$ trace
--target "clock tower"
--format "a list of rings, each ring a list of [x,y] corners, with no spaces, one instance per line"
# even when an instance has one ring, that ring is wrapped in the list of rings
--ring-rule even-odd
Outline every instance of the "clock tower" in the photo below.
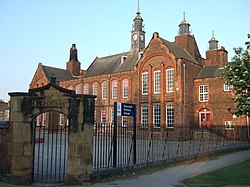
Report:
[[[133,21],[134,21],[133,27],[131,33],[131,51],[134,52],[138,52],[136,53],[143,51],[145,47],[145,33],[143,24],[143,20],[141,16],[140,15],[140,11],[139,0],[138,1],[138,5],[137,14]]]

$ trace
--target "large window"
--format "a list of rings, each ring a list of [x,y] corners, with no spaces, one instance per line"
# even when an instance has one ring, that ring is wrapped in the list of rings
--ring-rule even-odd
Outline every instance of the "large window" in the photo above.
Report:
[[[93,85],[93,95],[96,95],[97,97],[98,89],[98,85],[99,84],[95,83]]]
[[[81,94],[81,85],[79,83],[76,87],[76,94]]]
[[[143,105],[142,107],[141,105],[141,119],[142,127],[144,128],[148,128],[148,106],[147,105]]]
[[[166,79],[167,77],[166,84],[166,91],[169,92],[173,92],[174,90],[174,70],[172,67],[171,69],[167,69],[166,74]]]
[[[84,94],[89,94],[89,84],[85,84],[84,87]]]
[[[123,84],[122,82],[123,88],[122,87],[123,90],[123,98],[128,98],[128,94],[129,80],[127,79],[123,79]]]
[[[107,99],[107,82],[103,82],[102,85],[102,99]]]
[[[115,81],[112,81],[112,98],[115,99],[117,98],[118,85],[118,81],[117,80],[113,80]]]
[[[160,111],[160,105],[154,105],[153,108],[153,122],[154,128],[160,128],[160,116],[161,118]]]
[[[143,95],[147,95],[148,93],[148,72],[144,72],[143,74],[142,72],[142,93]]]
[[[174,126],[174,106],[172,104],[168,104],[167,106],[166,104],[166,127],[169,128],[173,128]]]
[[[161,81],[160,76],[161,78],[160,74],[161,74],[160,70],[156,71],[154,71],[154,93],[160,93],[161,85]]]
[[[203,85],[199,86],[199,101],[202,102],[207,102],[208,100],[208,86],[206,85]]]

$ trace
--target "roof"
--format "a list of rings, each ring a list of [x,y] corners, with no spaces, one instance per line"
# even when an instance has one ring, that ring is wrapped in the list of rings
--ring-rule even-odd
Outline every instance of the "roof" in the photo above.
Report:
[[[179,47],[175,44],[172,42],[170,42],[162,38],[161,39],[164,43],[175,56],[177,58],[182,58],[188,60],[192,62],[196,62],[197,63],[191,55],[184,49]]]
[[[215,65],[211,66],[204,66],[201,70],[197,78],[199,79],[208,78],[221,77],[222,75],[221,70],[218,65]]]
[[[129,71],[127,70],[132,70],[138,59],[138,55],[137,53],[123,52],[125,53],[121,53],[109,56],[99,58],[97,57],[89,67],[86,71],[86,73],[84,77],[91,77],[93,76],[104,75],[118,72]],[[122,57],[126,57],[124,61],[123,62]]]
[[[42,65],[43,70],[47,78],[50,80],[50,79],[52,76],[53,74],[56,78],[56,81],[65,81],[74,79],[74,78],[71,74],[71,73],[64,69],[57,68],[48,66]]]

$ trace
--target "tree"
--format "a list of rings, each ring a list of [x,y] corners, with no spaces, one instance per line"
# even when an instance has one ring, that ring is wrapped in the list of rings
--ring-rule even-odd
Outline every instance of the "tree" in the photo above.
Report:
[[[233,86],[233,91],[235,95],[232,99],[235,103],[235,108],[233,112],[234,114],[238,116],[244,114],[249,115],[250,113],[250,41],[247,41],[245,44],[247,48],[243,49],[242,47],[236,48],[234,48],[235,54],[236,55],[232,58],[232,62],[227,65],[224,69],[222,73],[224,78],[228,84]],[[248,40],[250,40],[250,32],[248,35]],[[233,109],[229,108],[227,109],[230,111]]]

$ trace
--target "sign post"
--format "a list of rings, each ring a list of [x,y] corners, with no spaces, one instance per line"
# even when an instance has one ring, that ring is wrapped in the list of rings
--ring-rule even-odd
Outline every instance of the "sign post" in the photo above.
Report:
[[[113,143],[114,141],[113,148],[113,167],[116,167],[117,161],[117,116],[132,116],[133,118],[133,128],[134,126],[133,133],[133,163],[136,164],[136,106],[135,104],[131,104],[116,102],[114,102],[114,130]]]

